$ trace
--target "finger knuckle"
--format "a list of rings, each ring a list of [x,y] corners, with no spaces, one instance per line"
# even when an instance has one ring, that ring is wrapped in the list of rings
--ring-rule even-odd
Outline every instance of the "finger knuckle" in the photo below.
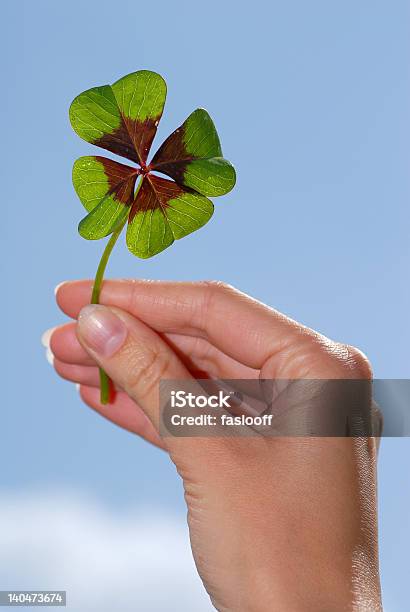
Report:
[[[142,293],[141,288],[141,284],[139,280],[133,279],[130,284],[129,305],[129,310],[131,313],[140,311],[141,306],[141,302],[144,297],[143,291]]]
[[[354,346],[348,344],[344,344],[343,347],[345,354],[346,364],[350,371],[356,378],[361,379],[371,379],[373,376],[372,368],[369,360],[365,354],[361,350]]]
[[[202,284],[207,291],[211,293],[219,292],[220,293],[228,291],[232,289],[232,286],[225,282],[220,280],[216,280],[215,279],[211,280],[208,280],[202,281]]]
[[[206,328],[206,322],[210,317],[210,315],[221,296],[225,294],[230,294],[236,291],[234,287],[223,281],[217,280],[206,280],[199,283],[202,290],[202,298],[200,302],[198,326],[201,330]]]
[[[362,351],[351,345],[334,341],[323,337],[319,342],[322,354],[318,362],[322,362],[324,370],[330,369],[331,375],[339,378],[372,379],[372,369],[369,361]]]

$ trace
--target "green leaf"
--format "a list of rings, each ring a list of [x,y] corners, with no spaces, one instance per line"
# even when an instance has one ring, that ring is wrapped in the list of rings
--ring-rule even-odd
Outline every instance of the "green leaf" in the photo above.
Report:
[[[153,158],[149,167],[173,178],[177,183],[191,188],[206,196],[218,196],[226,194],[234,187],[236,180],[235,170],[228,160],[223,158],[219,138],[213,122],[206,110],[197,108],[187,119],[184,123],[168,137]]]
[[[109,197],[104,200],[84,218],[80,222],[78,228],[79,234],[84,238],[90,240],[97,240],[105,237],[114,231],[123,217],[124,211],[124,205],[117,201]]]
[[[137,174],[137,169],[100,156],[84,156],[76,160],[73,165],[72,178],[74,187],[77,194],[87,211],[89,212],[99,204],[102,199],[106,197],[109,192],[115,192],[118,188],[125,180],[134,175],[134,185]]]
[[[142,185],[131,209],[127,234],[127,246],[132,253],[141,258],[148,258],[160,252],[172,244],[175,239],[179,239],[200,228],[210,219],[213,213],[213,203],[205,197],[189,189],[184,188],[169,180],[153,175],[144,177]]]
[[[112,89],[116,98],[121,113],[138,155],[139,163],[145,163],[154,138],[156,133],[158,124],[162,115],[167,93],[166,83],[159,74],[145,70],[136,72],[123,77],[112,85]]]
[[[166,96],[166,84],[160,75],[149,71],[139,71],[122,78],[112,85],[106,85],[92,88],[82,93],[75,98],[70,107],[69,114],[72,127],[80,137],[89,142],[138,163],[145,163],[162,114]]]
[[[73,183],[76,191],[85,208],[89,213],[79,224],[79,234],[87,239],[98,239],[106,236],[113,231],[133,201],[135,184],[139,170],[99,156],[87,156],[77,159],[73,167]]]

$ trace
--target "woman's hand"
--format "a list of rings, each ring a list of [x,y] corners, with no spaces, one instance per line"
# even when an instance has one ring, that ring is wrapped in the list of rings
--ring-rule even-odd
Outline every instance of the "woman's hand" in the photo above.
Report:
[[[281,379],[310,378],[371,378],[371,369],[366,359],[357,349],[331,341],[228,286],[216,282],[176,283],[120,280],[104,282],[100,306],[90,306],[91,281],[66,282],[57,289],[57,301],[61,309],[75,321],[52,331],[50,342],[56,371],[64,378],[79,384],[83,401],[115,423],[135,433],[168,452],[184,483],[191,543],[198,571],[215,607],[221,611],[331,612],[341,610],[381,610],[378,571],[375,470],[376,454],[374,438],[283,438],[249,437],[203,438],[161,437],[158,432],[158,389],[160,379],[208,378]],[[105,407],[99,403],[99,380],[97,364],[105,370],[119,389],[114,404]]]

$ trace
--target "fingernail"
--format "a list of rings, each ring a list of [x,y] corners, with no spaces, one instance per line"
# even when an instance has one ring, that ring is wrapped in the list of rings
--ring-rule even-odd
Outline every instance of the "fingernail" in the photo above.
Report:
[[[124,343],[128,333],[124,322],[109,309],[100,305],[88,305],[81,310],[78,320],[78,331],[82,339],[88,347],[100,355],[106,357],[111,357]]]
[[[41,339],[41,343],[44,348],[48,348],[50,345],[50,340],[53,333],[56,328],[57,327],[53,327],[48,329],[42,334]]]
[[[50,347],[47,347],[46,352],[46,358],[49,364],[53,366],[54,364],[54,355],[51,350]]]
[[[77,392],[80,393],[80,391],[81,387],[79,383],[76,383],[75,386]]]
[[[68,281],[62,281],[64,282],[60,282],[55,288],[54,291],[54,295],[56,296],[61,286],[63,286]]]

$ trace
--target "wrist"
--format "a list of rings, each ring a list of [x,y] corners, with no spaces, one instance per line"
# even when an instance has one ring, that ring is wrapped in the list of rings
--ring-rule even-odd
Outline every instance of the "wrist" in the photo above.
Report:
[[[357,574],[355,567],[349,572],[340,573],[336,568],[320,568],[311,563],[305,565],[295,558],[292,565],[284,558],[281,569],[269,567],[266,572],[254,568],[244,579],[239,580],[234,594],[222,605],[215,604],[219,612],[270,612],[274,610],[290,612],[344,612],[352,610],[356,612],[367,611],[382,612],[379,576],[371,570],[371,563]]]

